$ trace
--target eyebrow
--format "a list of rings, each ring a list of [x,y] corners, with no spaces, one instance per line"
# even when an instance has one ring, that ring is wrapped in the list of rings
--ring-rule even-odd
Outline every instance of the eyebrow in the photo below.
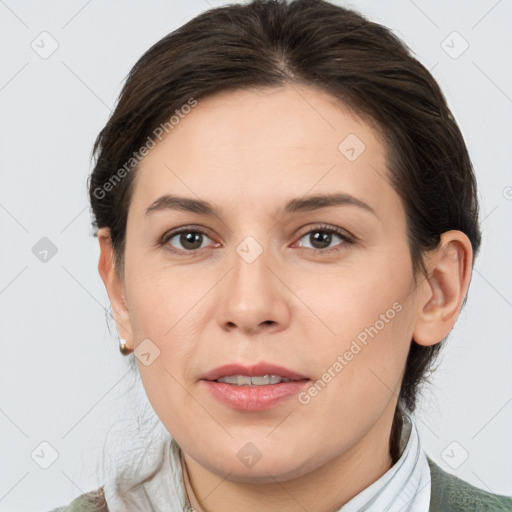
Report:
[[[335,206],[354,206],[378,216],[372,207],[360,200],[346,193],[336,193],[334,194],[319,194],[292,199],[283,208],[283,216],[292,213],[313,211],[318,209]],[[209,203],[202,200],[183,197],[166,194],[160,197],[151,204],[145,211],[145,216],[157,211],[168,210],[176,210],[190,212],[210,216],[219,216],[214,207]]]

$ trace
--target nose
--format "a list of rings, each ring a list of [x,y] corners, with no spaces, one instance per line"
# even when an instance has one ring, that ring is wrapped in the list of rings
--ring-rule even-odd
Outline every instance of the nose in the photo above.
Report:
[[[267,251],[265,249],[254,261],[248,260],[236,252],[233,258],[233,267],[224,280],[217,309],[217,318],[220,326],[225,330],[231,331],[238,329],[246,335],[256,334],[260,332],[276,332],[286,328],[290,321],[290,295]]]

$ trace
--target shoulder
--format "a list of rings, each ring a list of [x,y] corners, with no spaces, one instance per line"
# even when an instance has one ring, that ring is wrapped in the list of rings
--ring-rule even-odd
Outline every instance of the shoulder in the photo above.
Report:
[[[455,476],[448,473],[443,470],[428,457],[428,461],[431,472],[431,489],[430,512],[501,512],[512,511],[512,498],[491,493],[473,486],[467,482]]]
[[[69,505],[57,508],[50,512],[108,512],[108,509],[103,491],[103,487],[101,487],[96,490],[83,494],[74,499]]]

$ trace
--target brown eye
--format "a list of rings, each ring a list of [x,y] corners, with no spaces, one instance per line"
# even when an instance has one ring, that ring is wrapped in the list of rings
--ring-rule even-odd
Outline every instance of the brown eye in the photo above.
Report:
[[[305,240],[310,244],[309,246],[302,241],[299,246],[315,250],[335,249],[339,246],[343,246],[351,242],[351,240],[345,233],[333,228],[316,228],[305,233],[300,240]],[[339,243],[333,243],[337,241]]]
[[[309,234],[309,239],[314,248],[318,249],[322,249],[328,247],[332,240],[332,234],[324,231],[316,231]]]
[[[163,243],[171,246],[171,250],[178,252],[180,251],[185,252],[197,250],[203,248],[203,244],[206,239],[210,240],[204,232],[197,230],[187,229],[189,230],[184,230],[170,234],[164,239]]]

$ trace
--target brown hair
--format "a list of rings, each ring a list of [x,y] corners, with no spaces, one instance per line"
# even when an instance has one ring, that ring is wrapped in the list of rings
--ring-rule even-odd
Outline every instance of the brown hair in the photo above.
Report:
[[[402,199],[407,218],[408,240],[414,272],[421,271],[424,275],[423,252],[437,248],[442,233],[453,229],[462,231],[469,237],[475,256],[480,244],[475,176],[463,137],[434,78],[391,31],[353,11],[321,0],[255,0],[245,5],[234,4],[206,11],[157,42],[142,56],[129,73],[113,114],[96,139],[93,151],[97,161],[88,183],[95,228],[110,227],[117,271],[122,274],[126,224],[134,174],[138,163],[136,151],[155,136],[155,129],[165,123],[185,105],[222,91],[259,87],[278,87],[290,82],[315,87],[339,99],[361,117],[377,126],[386,143],[390,183]],[[442,344],[425,347],[412,341],[400,392],[401,403],[411,411],[415,408],[417,392]],[[397,460],[402,417],[397,407],[390,442],[392,458]]]

